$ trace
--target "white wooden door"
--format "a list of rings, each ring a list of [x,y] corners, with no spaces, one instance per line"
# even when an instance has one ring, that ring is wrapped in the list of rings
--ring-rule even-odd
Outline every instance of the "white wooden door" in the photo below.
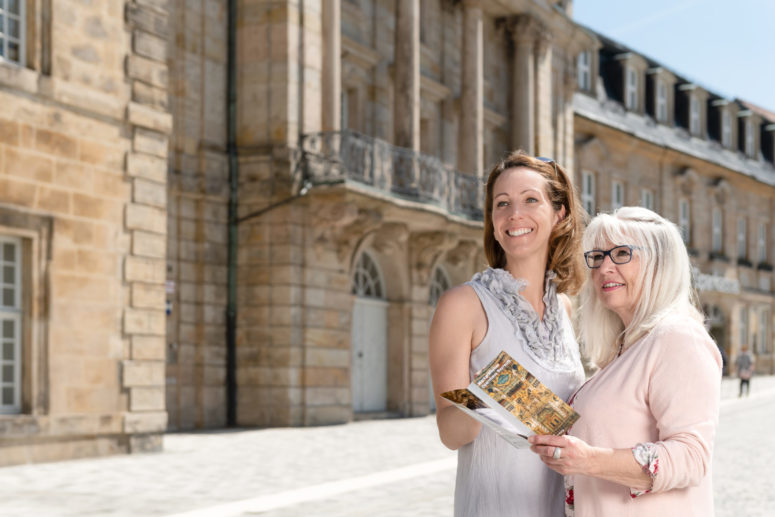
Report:
[[[352,395],[353,411],[358,412],[368,412],[385,411],[387,407],[387,301],[373,298],[357,297],[354,304],[352,322],[352,366],[351,370],[352,378]]]

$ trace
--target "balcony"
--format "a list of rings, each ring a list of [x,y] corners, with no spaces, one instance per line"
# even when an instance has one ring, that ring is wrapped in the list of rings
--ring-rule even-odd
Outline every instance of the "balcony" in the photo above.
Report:
[[[302,137],[302,159],[307,179],[315,184],[356,182],[409,201],[436,206],[451,214],[461,216],[470,220],[482,220],[484,184],[475,176],[462,173],[448,167],[437,158],[408,149],[394,146],[387,142],[352,131],[346,130],[338,132],[324,132],[307,134]]]

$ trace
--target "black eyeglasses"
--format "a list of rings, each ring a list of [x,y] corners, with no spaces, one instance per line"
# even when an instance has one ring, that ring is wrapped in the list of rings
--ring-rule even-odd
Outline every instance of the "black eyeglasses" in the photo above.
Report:
[[[603,263],[606,256],[610,257],[612,262],[619,265],[629,263],[632,258],[633,249],[640,249],[640,247],[628,245],[621,245],[607,250],[592,250],[584,253],[585,260],[588,267],[592,269],[599,268]]]

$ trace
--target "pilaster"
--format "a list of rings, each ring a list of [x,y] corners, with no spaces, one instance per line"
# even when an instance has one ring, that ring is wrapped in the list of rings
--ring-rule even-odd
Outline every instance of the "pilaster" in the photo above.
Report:
[[[511,148],[516,149],[522,149],[533,155],[535,151],[535,52],[536,24],[529,16],[521,15],[510,19],[510,27],[514,44],[512,94],[512,127]]]
[[[128,395],[128,407],[124,417],[123,432],[129,436],[129,447],[132,452],[162,449],[162,433],[166,430],[167,416],[165,408],[165,269],[167,221],[167,186],[166,175],[169,140],[173,125],[171,113],[139,93],[151,87],[165,96],[168,88],[167,70],[168,4],[130,1],[126,5],[126,23],[132,34],[132,44],[126,67],[133,94],[125,115],[132,137],[132,145],[127,154],[125,173],[133,192],[125,210],[125,229],[131,237],[131,245],[124,263],[123,275],[130,294],[123,316],[123,332],[130,345],[122,365],[122,387]]]
[[[480,0],[464,0],[463,8],[462,68],[461,72],[460,149],[458,156],[458,169],[469,174],[480,175],[483,167],[484,130],[483,103],[483,35],[482,10]]]
[[[420,42],[419,19],[419,3],[415,0],[396,0],[396,14],[394,56],[395,81],[394,86],[394,145],[420,151]]]

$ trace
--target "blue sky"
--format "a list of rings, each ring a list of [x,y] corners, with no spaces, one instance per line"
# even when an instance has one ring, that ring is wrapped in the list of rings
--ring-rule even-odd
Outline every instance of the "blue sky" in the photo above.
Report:
[[[667,68],[728,99],[741,98],[775,113],[775,0],[573,0],[573,17],[576,21],[661,63]]]

